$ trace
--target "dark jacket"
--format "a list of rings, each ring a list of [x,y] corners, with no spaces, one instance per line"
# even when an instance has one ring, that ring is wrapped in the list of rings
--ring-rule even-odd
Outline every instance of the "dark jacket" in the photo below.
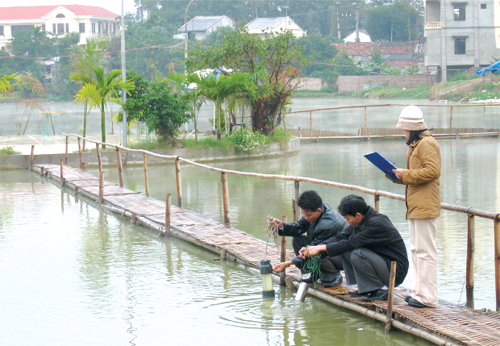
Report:
[[[297,237],[305,233],[306,233],[311,245],[317,245],[334,236],[348,226],[346,220],[337,212],[332,209],[332,207],[325,203],[322,204],[322,212],[319,218],[313,224],[306,221],[304,215],[297,222],[283,222],[283,229],[280,229],[278,234],[281,236],[288,236]],[[300,257],[296,257],[291,261],[297,265],[296,261],[301,261]]]
[[[332,256],[339,255],[345,252],[353,251],[358,248],[366,248],[371,250],[381,256],[386,262],[389,269],[391,261],[397,261],[396,280],[396,286],[402,283],[407,274],[409,265],[406,247],[401,236],[388,217],[375,211],[371,206],[368,211],[359,225],[355,228],[349,226],[340,233],[324,242],[327,246],[327,255]]]

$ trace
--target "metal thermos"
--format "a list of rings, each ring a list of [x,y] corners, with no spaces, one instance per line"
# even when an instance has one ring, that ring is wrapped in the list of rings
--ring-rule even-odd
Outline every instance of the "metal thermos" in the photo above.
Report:
[[[299,284],[298,289],[295,298],[296,302],[297,301],[303,302],[305,299],[309,286],[310,285],[306,282],[301,281]]]

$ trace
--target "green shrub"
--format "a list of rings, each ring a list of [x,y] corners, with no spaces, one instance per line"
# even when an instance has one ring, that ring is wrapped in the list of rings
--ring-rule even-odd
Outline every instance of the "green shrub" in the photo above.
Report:
[[[6,146],[8,147],[0,148],[0,154],[3,155],[11,155],[22,154],[21,152],[14,150],[15,149],[11,146]]]
[[[236,149],[242,151],[247,152],[251,152],[258,148],[262,147],[262,145],[266,143],[266,136],[265,136],[259,132],[253,132],[248,129],[244,128],[233,132],[233,134],[229,137],[235,145]]]

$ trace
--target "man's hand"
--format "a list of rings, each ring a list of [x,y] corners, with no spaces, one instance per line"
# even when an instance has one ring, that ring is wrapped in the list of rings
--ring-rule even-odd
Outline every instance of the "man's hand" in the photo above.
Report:
[[[307,257],[311,257],[316,255],[320,253],[321,252],[326,252],[326,245],[319,245],[315,246],[311,246],[303,248],[299,251],[299,254],[301,258],[306,259]]]
[[[284,271],[287,266],[287,262],[282,262],[280,263],[274,267],[273,266],[273,271],[278,273]]]
[[[398,168],[397,169],[393,169],[393,173],[395,174],[398,179],[402,179],[402,177],[404,169]]]
[[[283,222],[280,220],[276,218],[272,218],[272,222],[276,224],[277,224],[278,228],[281,228],[279,229],[283,228]]]

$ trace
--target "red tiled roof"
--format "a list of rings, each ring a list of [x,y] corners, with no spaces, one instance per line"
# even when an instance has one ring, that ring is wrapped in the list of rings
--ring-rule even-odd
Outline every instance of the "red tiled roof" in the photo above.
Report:
[[[414,44],[412,41],[411,46],[409,42],[397,41],[399,42],[380,42],[379,45],[378,49],[384,54],[393,54],[410,53]]]
[[[58,7],[61,6],[65,8],[79,16],[90,16],[88,15],[103,17],[114,18],[118,17],[118,15],[101,7],[81,5],[54,5],[50,6],[37,6],[15,7],[0,7],[0,20],[31,20],[40,19],[47,14]]]
[[[332,43],[332,45],[336,47],[339,51],[344,51],[342,50],[347,49],[347,51],[348,55],[353,56],[363,56],[370,57],[376,43],[372,42],[348,42],[346,43]]]

